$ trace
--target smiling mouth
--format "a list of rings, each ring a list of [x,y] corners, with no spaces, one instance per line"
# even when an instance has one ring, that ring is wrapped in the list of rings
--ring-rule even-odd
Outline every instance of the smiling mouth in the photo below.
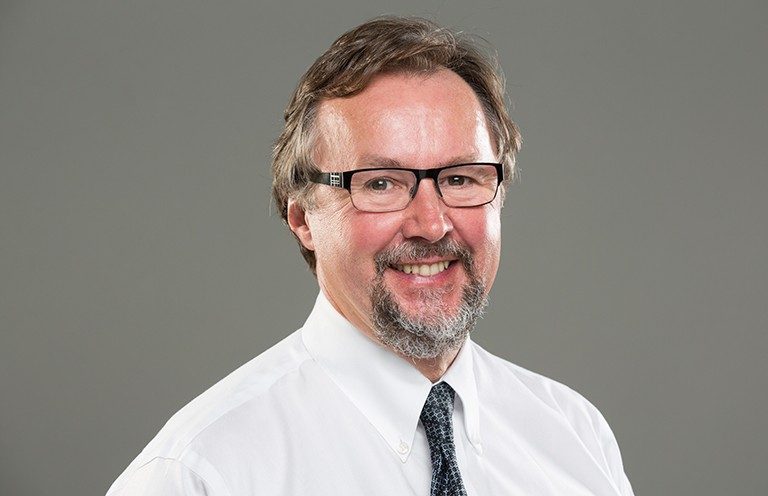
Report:
[[[439,273],[447,269],[453,261],[445,260],[430,264],[394,264],[390,266],[394,269],[409,274],[424,276],[431,276]]]

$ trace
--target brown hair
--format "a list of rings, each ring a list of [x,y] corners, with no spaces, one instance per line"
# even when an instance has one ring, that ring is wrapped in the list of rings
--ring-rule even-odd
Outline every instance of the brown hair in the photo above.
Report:
[[[402,17],[381,17],[369,21],[343,34],[313,64],[301,79],[284,114],[285,126],[274,147],[272,164],[273,180],[273,198],[282,218],[287,221],[287,201],[292,198],[305,208],[311,208],[311,192],[310,174],[317,170],[312,161],[312,154],[316,129],[313,124],[319,105],[323,100],[351,96],[362,91],[377,74],[398,72],[428,74],[443,68],[451,70],[460,76],[474,91],[484,111],[500,162],[504,164],[505,178],[510,179],[515,176],[515,155],[520,148],[521,140],[518,129],[507,113],[504,96],[504,80],[495,57],[482,49],[476,41],[458,32],[453,32],[426,19]],[[299,243],[302,254],[313,272],[315,271],[315,254]]]

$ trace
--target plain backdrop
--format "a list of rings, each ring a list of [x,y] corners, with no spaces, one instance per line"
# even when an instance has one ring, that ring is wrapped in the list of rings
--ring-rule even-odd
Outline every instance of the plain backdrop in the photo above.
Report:
[[[484,37],[499,51],[515,118],[523,130],[522,180],[511,188],[503,215],[503,257],[489,312],[473,338],[502,357],[566,383],[588,397],[605,414],[620,443],[627,472],[638,495],[760,495],[768,493],[765,416],[768,405],[768,193],[768,97],[768,3],[761,1],[554,1],[546,0],[322,1],[18,1],[0,0],[0,494],[14,496],[101,494],[174,412],[223,376],[302,325],[318,290],[292,239],[270,205],[270,148],[282,125],[282,111],[300,75],[339,34],[369,18],[385,13],[422,15]]]

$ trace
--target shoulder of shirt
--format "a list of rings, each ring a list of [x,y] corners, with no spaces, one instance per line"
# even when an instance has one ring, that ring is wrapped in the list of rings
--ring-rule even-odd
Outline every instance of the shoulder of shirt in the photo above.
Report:
[[[519,392],[521,387],[545,406],[557,412],[574,426],[583,429],[587,422],[595,431],[610,430],[603,416],[593,404],[578,392],[566,385],[555,380],[508,361],[489,352],[473,341],[473,345],[476,377],[480,383],[484,377],[492,382],[494,390],[502,394],[506,390]]]
[[[547,418],[559,418],[583,444],[595,461],[603,467],[618,486],[624,488],[622,494],[632,494],[631,487],[624,473],[620,453],[616,439],[609,425],[599,410],[588,400],[578,392],[566,385],[503,359],[492,354],[473,342],[473,360],[478,391],[481,400],[491,398],[491,402],[503,409],[500,414],[504,416],[504,409],[529,409],[528,416],[543,408],[549,410]]]
[[[155,459],[173,459],[181,461],[188,446],[221,418],[236,409],[268,393],[272,387],[282,379],[296,371],[311,357],[303,344],[300,331],[296,331],[266,351],[244,364],[194,399],[170,418],[164,426],[127,469],[126,474]]]

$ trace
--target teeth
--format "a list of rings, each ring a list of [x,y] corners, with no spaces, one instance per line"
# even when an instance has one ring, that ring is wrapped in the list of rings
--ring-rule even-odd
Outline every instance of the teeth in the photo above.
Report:
[[[442,261],[432,264],[408,264],[396,265],[395,268],[407,274],[414,274],[424,276],[429,276],[434,275],[443,271],[450,265],[450,261]]]

